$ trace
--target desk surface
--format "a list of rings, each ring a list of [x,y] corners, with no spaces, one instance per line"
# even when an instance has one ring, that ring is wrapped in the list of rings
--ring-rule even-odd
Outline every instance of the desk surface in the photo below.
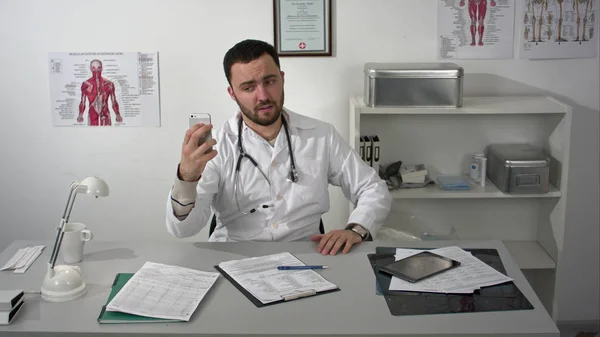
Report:
[[[81,264],[88,289],[87,295],[77,300],[64,303],[47,303],[35,294],[27,295],[24,309],[9,326],[0,326],[0,336],[25,332],[27,336],[75,334],[79,335],[121,334],[131,336],[136,334],[153,336],[186,334],[201,336],[262,336],[267,335],[288,336],[406,336],[410,335],[429,336],[559,336],[559,331],[506,249],[500,241],[386,242],[367,242],[355,247],[348,255],[324,256],[316,253],[316,244],[308,242],[286,243],[231,243],[151,242],[147,243],[103,242],[93,240],[87,243],[84,260]],[[223,261],[289,251],[307,264],[325,264],[331,268],[319,272],[326,278],[340,287],[341,291],[261,308],[257,308],[221,275],[188,322],[177,323],[115,324],[99,324],[96,320],[102,306],[106,301],[115,274],[119,272],[135,272],[147,261],[174,265],[208,271],[215,271],[213,266]],[[508,274],[533,305],[533,310],[413,316],[391,316],[383,296],[375,295],[375,278],[367,257],[377,246],[418,247],[438,247],[458,244],[464,248],[497,248]],[[0,254],[1,266],[19,249],[28,245],[45,244],[44,252],[25,274],[15,274],[11,271],[0,271],[0,289],[12,289],[39,290],[52,247],[52,242],[15,241]]]

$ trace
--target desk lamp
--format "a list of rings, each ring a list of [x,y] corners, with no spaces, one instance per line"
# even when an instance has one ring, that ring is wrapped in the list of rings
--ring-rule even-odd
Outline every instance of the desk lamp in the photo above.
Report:
[[[58,256],[64,233],[64,226],[68,222],[75,199],[78,193],[90,195],[97,197],[104,197],[109,195],[109,188],[105,181],[97,177],[89,177],[80,182],[74,180],[70,186],[70,191],[67,202],[57,233],[53,249],[47,268],[47,272],[41,288],[41,295],[44,300],[51,302],[64,302],[74,300],[85,294],[87,290],[85,282],[83,280],[81,270],[78,266],[60,265],[55,266],[56,260]]]

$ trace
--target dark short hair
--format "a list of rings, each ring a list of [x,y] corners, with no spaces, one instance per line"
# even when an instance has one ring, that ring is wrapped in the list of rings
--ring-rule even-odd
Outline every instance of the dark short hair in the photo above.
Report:
[[[266,42],[252,39],[247,39],[236,44],[225,54],[223,62],[224,71],[229,84],[231,85],[231,69],[234,63],[248,63],[257,59],[266,53],[272,57],[276,65],[280,69],[279,59],[275,48],[270,44]]]

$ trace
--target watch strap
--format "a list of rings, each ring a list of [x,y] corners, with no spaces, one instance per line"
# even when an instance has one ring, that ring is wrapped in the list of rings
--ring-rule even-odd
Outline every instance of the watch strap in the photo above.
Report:
[[[345,229],[347,230],[351,230],[361,236],[362,241],[363,241],[367,240],[370,236],[370,231],[361,225],[357,224],[348,224]]]

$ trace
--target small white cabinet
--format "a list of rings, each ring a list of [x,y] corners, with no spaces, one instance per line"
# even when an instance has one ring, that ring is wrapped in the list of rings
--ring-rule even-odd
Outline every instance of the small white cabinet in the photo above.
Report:
[[[495,143],[527,143],[543,147],[552,158],[550,170],[550,191],[545,194],[512,195],[503,193],[488,180],[485,187],[474,187],[468,191],[444,191],[435,186],[418,189],[404,189],[391,191],[394,201],[391,212],[382,230],[406,231],[414,233],[415,229],[436,234],[431,237],[465,240],[501,239],[526,276],[549,313],[556,319],[558,309],[555,293],[560,290],[555,281],[561,270],[561,255],[566,228],[565,209],[567,195],[571,117],[571,108],[553,97],[539,96],[496,96],[492,97],[464,97],[463,108],[418,107],[366,107],[362,97],[351,97],[350,102],[350,145],[358,149],[360,135],[378,135],[380,140],[380,164],[385,165],[398,160],[411,164],[424,163],[430,172],[448,174],[464,174],[471,154],[483,151],[487,145]],[[428,239],[424,234],[417,239]]]

